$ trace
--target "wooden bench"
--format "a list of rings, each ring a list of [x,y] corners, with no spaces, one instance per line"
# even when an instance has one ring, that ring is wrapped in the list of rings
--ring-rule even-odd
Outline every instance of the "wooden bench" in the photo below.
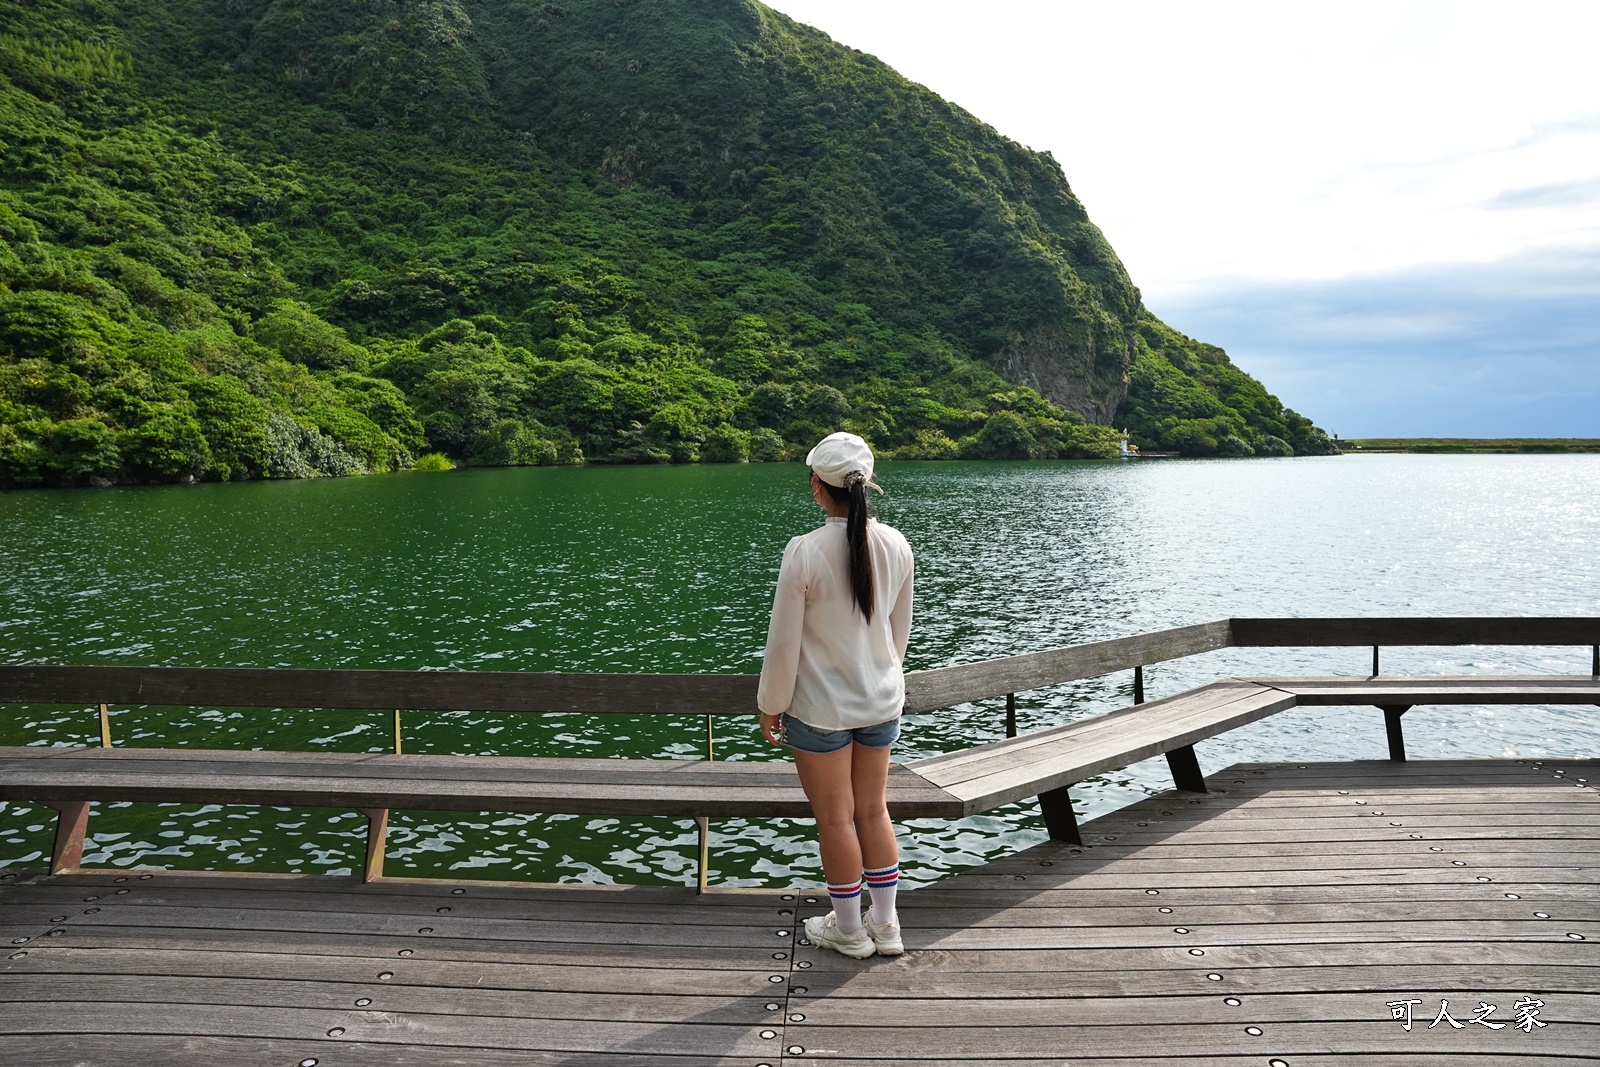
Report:
[[[789,762],[505,757],[177,749],[0,747],[0,799],[45,804],[60,811],[51,865],[52,873],[80,866],[91,801],[180,802],[355,808],[369,819],[365,879],[381,876],[389,809],[549,813],[708,818],[726,816],[808,818],[813,814]],[[889,807],[895,818],[960,817],[961,802],[901,765],[893,765],[889,779]]]
[[[1205,792],[1205,783],[1192,746],[1195,742],[1298,706],[1371,704],[1384,710],[1391,759],[1405,760],[1399,717],[1413,706],[1444,704],[1600,704],[1600,678],[1560,676],[1473,677],[1299,678],[1229,679],[1159,700],[1026,735],[915,761],[907,766],[960,800],[964,814],[974,814],[1037,795],[1051,837],[1080,841],[1067,787],[1097,774],[1165,753],[1178,790]]]

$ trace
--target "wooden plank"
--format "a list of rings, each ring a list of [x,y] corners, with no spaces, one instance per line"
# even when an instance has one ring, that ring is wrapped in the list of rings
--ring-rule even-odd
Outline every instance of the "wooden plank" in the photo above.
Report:
[[[1532,677],[1494,676],[1436,677],[1324,678],[1253,678],[1256,683],[1296,694],[1302,706],[1311,706],[1396,703],[1419,705],[1484,704],[1593,704],[1600,701],[1600,681],[1586,676],[1544,676]]]
[[[1467,645],[1600,645],[1600,617],[1376,617],[1372,618],[1235,618],[1230,620],[1231,643],[1238,647],[1297,647]]]
[[[1523,868],[1487,865],[1470,868],[1398,868],[1392,867],[1321,870],[1293,869],[1238,871],[1171,871],[1136,874],[1092,871],[1073,876],[1074,888],[1121,887],[1155,888],[1164,893],[1173,889],[1250,885],[1273,886],[1396,884],[1468,883],[1483,875],[1493,880],[1486,885],[1516,882],[1559,880],[1591,885],[1600,884],[1600,872],[1545,866]],[[1015,887],[1019,876],[968,874],[966,885],[976,889],[991,883],[994,888]]]
[[[1264,688],[1255,683],[1229,679],[1182,692],[1168,697],[1038,730],[1017,737],[942,753],[914,761],[912,766],[926,776],[933,767],[943,771],[992,758],[994,752],[1022,753],[1039,746],[1051,744],[1060,735],[1070,732],[1088,737],[1102,731],[1122,731],[1132,723],[1162,720],[1166,717],[1192,711],[1203,713],[1237,700],[1259,695]]]
[[[113,1004],[149,1002],[194,1005],[345,1010],[364,998],[370,1012],[384,1012],[523,1017],[533,1020],[590,1020],[600,1022],[629,1022],[767,1025],[775,1015],[763,1008],[771,996],[762,990],[740,996],[714,996],[683,988],[673,994],[602,996],[573,992],[491,989],[472,984],[463,987],[396,984],[368,979],[362,982],[306,979],[292,976],[274,979],[156,974],[111,975],[96,972],[71,974],[0,974],[0,1003],[74,1001]]]
[[[9,703],[99,704],[392,710],[457,710],[607,714],[754,714],[758,676],[713,674],[595,674],[467,671],[325,670],[269,668],[234,668],[0,665],[0,692]]]
[[[940,774],[929,775],[929,779],[961,799],[968,814],[981,812],[1053,789],[1070,785],[1107,770],[1115,769],[1253,722],[1293,707],[1294,697],[1268,691],[1231,703],[1215,716],[1206,716],[1175,727],[1171,733],[1154,740],[1143,734],[1132,744],[1120,744],[1114,739],[1076,747],[1069,736],[1062,736],[1060,750],[1047,758],[1021,766],[1015,766],[958,782],[945,782]]]
[[[730,901],[716,907],[677,907],[657,901],[630,901],[625,898],[599,902],[595,898],[521,897],[416,896],[347,894],[309,896],[306,892],[275,890],[269,887],[223,891],[210,887],[177,885],[153,888],[137,887],[123,896],[113,896],[105,889],[86,894],[80,886],[63,893],[58,887],[20,887],[0,895],[0,920],[13,921],[18,908],[67,909],[70,915],[82,910],[84,897],[99,895],[99,902],[125,908],[214,906],[224,899],[230,908],[279,910],[300,909],[372,915],[411,915],[424,923],[441,914],[461,918],[517,919],[535,915],[541,920],[636,924],[669,922],[675,926],[699,926],[764,931],[792,924],[793,903],[782,909],[775,906],[746,906]]]
[[[1336,903],[1357,906],[1372,902],[1430,901],[1444,908],[1454,908],[1459,901],[1504,899],[1505,892],[1514,892],[1530,906],[1560,915],[1560,908],[1592,903],[1597,896],[1592,885],[1531,880],[1486,884],[1477,882],[1353,885],[1254,885],[1190,888],[1161,888],[1159,899],[1147,895],[1143,885],[1090,888],[1068,885],[1057,888],[969,887],[958,878],[904,893],[905,907],[928,898],[930,907],[970,907],[1000,909],[1136,906],[1184,908],[1214,906]]]
[[[920,948],[899,958],[890,966],[879,964],[872,973],[891,970],[925,979],[925,983],[941,981],[940,975],[959,973],[998,975],[1009,973],[1024,974],[1188,969],[1204,982],[1209,972],[1222,975],[1211,988],[1225,994],[1235,970],[1278,966],[1339,968],[1371,966],[1376,959],[1388,966],[1488,966],[1502,963],[1567,969],[1577,965],[1573,945],[1531,941],[1430,941],[1390,942],[1375,940],[1324,943],[1317,939],[1294,944],[1206,945],[1204,957],[1192,957],[1184,947],[1089,947],[1027,950],[976,948],[957,951],[947,948]],[[795,983],[809,986],[825,981],[855,981],[862,990],[861,965],[835,953],[818,954],[804,976],[795,975]]]
[[[474,939],[380,931],[352,932],[333,930],[257,930],[244,932],[200,926],[66,925],[60,935],[46,942],[50,947],[95,952],[112,949],[234,953],[243,952],[314,956],[348,956],[370,958],[374,972],[423,961],[494,962],[523,966],[655,969],[678,973],[725,972],[763,973],[769,979],[779,968],[787,973],[787,963],[772,960],[765,947],[592,944],[554,942],[533,944],[503,939]]]
[[[1275,1055],[1294,1065],[1301,1053],[1334,1051],[1374,1056],[1374,1063],[1386,1063],[1391,1052],[1475,1053],[1504,1056],[1519,1038],[1527,1043],[1530,1055],[1591,1055],[1600,1044],[1600,1026],[1580,1020],[1563,1020],[1532,1035],[1491,1031],[1475,1026],[1458,1031],[1430,1031],[1419,1025],[1406,1034],[1397,1022],[1282,1022],[1263,1025],[1261,1035],[1246,1035],[1247,1018],[1235,1023],[1164,1023],[1159,1019],[1129,1019],[1096,1027],[1044,1026],[1008,1029],[1000,1042],[991,1028],[952,1026],[939,1029],[937,1036],[939,1058],[986,1057],[993,1063],[1020,1058],[1048,1058],[1070,1048],[1073,1063],[1100,1057],[1180,1056],[1202,1048],[1208,1055],[1255,1052],[1258,1064]],[[792,1026],[785,1039],[789,1046],[805,1050],[785,1056],[784,1065],[818,1063],[845,1056],[876,1064],[905,1054],[909,1041],[928,1059],[912,1032],[892,1025],[862,1021],[850,1026]]]
[[[609,997],[617,995],[671,996],[684,993],[688,984],[697,995],[735,997],[771,995],[770,969],[687,969],[645,966],[558,965],[529,960],[516,962],[437,960],[414,956],[378,988],[442,987],[561,992]],[[95,946],[83,948],[51,942],[35,945],[25,960],[10,962],[0,955],[0,973],[35,975],[173,975],[302,980],[310,982],[369,982],[397,959],[392,948],[381,955],[235,951],[217,949]]]
[[[425,917],[300,909],[239,908],[225,900],[213,906],[109,906],[94,914],[80,914],[70,919],[72,931],[94,926],[219,929],[234,932],[243,948],[252,932],[333,932],[404,935],[423,934],[428,942],[457,938],[553,944],[614,944],[684,948],[736,948],[777,951],[787,949],[791,938],[775,936],[773,929],[661,923],[550,921],[539,918],[508,919],[459,917],[453,914]]]
[[[615,1050],[598,1053],[559,1051],[489,1049],[425,1044],[380,1044],[329,1039],[318,1034],[315,1038],[276,1039],[142,1034],[73,1034],[68,1048],[57,1035],[15,1036],[0,1034],[0,1061],[39,1067],[182,1067],[189,1065],[240,1064],[294,1065],[312,1057],[320,1063],[342,1067],[669,1067],[752,1067],[750,1055],[730,1056],[662,1055]]]
[[[1156,632],[911,673],[906,676],[906,711],[918,712],[1044,687],[1229,647],[1230,631],[1227,621],[1216,621]]]
[[[662,1055],[741,1055],[750,1059],[777,1054],[779,1046],[773,1039],[763,1039],[758,1026],[689,1022],[668,1028],[657,1024],[437,1014],[233,1006],[185,1005],[181,1013],[164,1004],[68,1000],[49,1005],[26,1003],[6,1006],[5,1030],[14,1034],[60,1034],[63,1019],[83,1019],[78,1027],[89,1032],[162,1035],[181,1034],[212,1037],[305,1038],[338,1028],[341,1040],[382,1044],[430,1044],[473,1048],[493,1048],[558,1052],[625,1053]],[[339,1043],[329,1043],[324,1055],[336,1057]]]
[[[952,951],[999,949],[1018,952],[1081,948],[1170,948],[1206,952],[1223,945],[1319,944],[1424,941],[1461,941],[1538,942],[1566,946],[1574,961],[1594,957],[1593,948],[1565,938],[1572,931],[1593,940],[1600,936],[1600,922],[1567,920],[1560,924],[1529,918],[1523,921],[1489,920],[1462,922],[1445,919],[1386,922],[1378,930],[1365,923],[1273,923],[1183,927],[1190,932],[1178,935],[1173,927],[1148,926],[1060,928],[1053,929],[1000,927],[945,929],[921,929],[914,927],[904,931],[908,952],[929,949]]]
[[[1387,923],[1425,920],[1440,915],[1438,900],[1297,903],[1204,905],[1162,905],[1170,908],[1171,918],[1159,913],[1156,903],[1110,907],[1092,905],[1019,907],[948,906],[917,900],[911,893],[900,908],[903,923],[922,931],[999,928],[1076,928],[1088,926],[1127,927],[1143,922],[1170,927],[1175,922],[1193,929],[1272,923]],[[1600,909],[1577,901],[1526,903],[1498,898],[1494,899],[1458,899],[1450,901],[1451,920],[1527,920],[1535,906],[1552,915],[1550,922],[1600,922]]]
[[[1221,995],[1301,993],[1391,993],[1398,989],[1488,989],[1508,987],[1567,993],[1600,994],[1600,970],[1584,965],[1530,964],[1452,964],[1416,965],[1274,966],[1269,963],[1254,967],[1229,967],[1219,984],[1207,978],[1206,968],[1040,971],[1029,972],[949,970],[930,980],[926,970],[899,965],[874,967],[869,980],[843,972],[820,974],[813,970],[804,979],[809,994],[861,1010],[861,1001],[922,999],[936,991],[942,997],[998,1000],[1043,997],[1076,998],[1205,994],[1221,1000]]]
[[[48,756],[16,755],[17,749],[0,750],[0,799],[28,801],[77,800],[162,801],[482,811],[516,811],[680,817],[735,815],[809,817],[812,809],[787,763],[623,760],[502,759],[478,776],[479,758],[326,752],[302,769],[288,753],[261,754],[268,767],[295,773],[258,773],[247,753],[233,753],[228,760],[213,760],[194,750],[172,750],[182,755],[108,755],[126,750],[53,749]],[[889,771],[890,811],[897,817],[960,816],[961,804],[899,763]]]
[[[1055,1026],[1112,1029],[1107,1020],[1130,1019],[1159,1020],[1162,1025],[1221,1023],[1266,1025],[1285,1022],[1370,1023],[1375,1019],[1373,995],[1338,991],[1311,994],[1286,992],[1230,1005],[1219,995],[1041,997],[1035,1000],[939,995],[944,990],[931,990],[924,997],[896,999],[890,1025],[896,1028],[929,1028],[936,1046],[939,1032],[952,1027],[993,1027],[1007,1029]],[[825,996],[792,997],[787,1010],[804,1014],[804,1026],[790,1028],[791,1039],[801,1041],[815,1026],[847,1027],[861,1020],[860,1000]],[[1512,1004],[1531,990],[1507,986],[1503,981],[1493,980],[1470,990],[1470,1001],[1453,982],[1445,987],[1453,1005],[1468,1004],[1474,1008],[1480,999],[1498,1006],[1491,1020],[1510,1022]],[[1564,1020],[1586,1022],[1600,1016],[1600,997],[1563,991],[1558,998],[1541,984],[1540,993],[1559,1004]],[[1399,993],[1414,995],[1418,987],[1398,986]],[[1471,1017],[1469,1012],[1462,1011],[1461,1022]],[[1555,1012],[1545,1011],[1554,1022]],[[1424,1028],[1430,1018],[1419,1020]]]
[[[155,871],[136,869],[81,871],[45,878],[40,870],[33,879],[20,879],[15,890],[0,885],[0,897],[26,887],[48,888],[66,893],[81,889],[101,890],[131,887],[135,889],[208,888],[245,894],[253,892],[300,892],[330,898],[338,896],[376,897],[393,896],[436,903],[450,903],[452,898],[513,900],[530,909],[570,904],[601,909],[616,906],[651,907],[654,913],[717,912],[726,907],[734,915],[751,908],[793,908],[794,890],[713,886],[702,894],[684,886],[658,885],[563,883],[400,876],[388,877],[377,883],[363,883],[349,876],[263,872]]]

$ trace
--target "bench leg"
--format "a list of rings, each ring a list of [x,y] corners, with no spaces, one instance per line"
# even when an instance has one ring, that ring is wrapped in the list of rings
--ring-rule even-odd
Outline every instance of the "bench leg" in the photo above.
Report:
[[[1406,762],[1405,746],[1401,721],[1401,716],[1410,709],[1412,705],[1391,705],[1387,706],[1379,706],[1384,713],[1386,730],[1390,759],[1397,762]]]
[[[1203,793],[1208,792],[1193,746],[1184,746],[1167,752],[1166,756],[1176,789],[1183,791]]]
[[[698,860],[696,886],[697,895],[707,892],[709,880],[709,854],[710,834],[709,817],[697,817],[696,821],[698,837]]]
[[[1079,845],[1083,843],[1072,806],[1068,788],[1064,786],[1039,794],[1039,804],[1051,839]]]
[[[81,867],[90,805],[88,801],[64,801],[60,802],[44,802],[59,813],[50,869],[52,875],[61,873]]]
[[[376,809],[360,809],[362,814],[368,818],[368,832],[365,864],[362,879],[364,883],[370,883],[382,877],[383,872],[385,843],[389,813],[389,809],[380,808]]]

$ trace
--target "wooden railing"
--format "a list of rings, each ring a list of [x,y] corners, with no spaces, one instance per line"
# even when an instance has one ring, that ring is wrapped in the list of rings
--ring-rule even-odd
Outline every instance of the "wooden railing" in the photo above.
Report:
[[[403,750],[401,709],[573,714],[669,714],[705,716],[708,760],[714,758],[713,717],[754,713],[757,679],[755,675],[602,674],[24,665],[0,667],[0,703],[97,704],[102,748],[111,748],[110,705],[163,705],[393,710],[395,755]],[[1143,667],[1229,647],[1373,647],[1373,679],[1378,675],[1380,647],[1439,645],[1582,645],[1591,649],[1593,677],[1600,683],[1600,618],[1499,618],[1231,619],[907,674],[906,710],[915,712],[1006,696],[1008,737],[1016,736],[1015,694],[1131,669],[1134,673],[1134,704],[1144,703]],[[1167,752],[1180,788],[1200,779],[1187,741],[1170,753],[1163,738],[1153,738],[1153,751]],[[369,841],[368,870],[373,869],[373,847],[380,859],[387,808],[366,811],[375,829]],[[1403,752],[1398,720],[1410,704],[1385,705],[1391,752]],[[80,852],[88,801],[49,802],[75,821]],[[705,884],[710,833],[707,817],[700,817],[700,883]],[[1573,697],[1565,702],[1590,701],[1587,688]],[[61,866],[63,835],[58,831],[57,866]],[[1460,703],[1459,694],[1439,699]]]
[[[372,709],[456,710],[543,713],[724,715],[755,713],[756,675],[578,673],[22,665],[0,667],[0,702]],[[984,700],[1234,647],[1308,647],[1488,645],[1591,646],[1595,673],[1600,676],[1600,618],[1490,617],[1481,618],[1238,618],[907,673],[905,711],[916,712]]]

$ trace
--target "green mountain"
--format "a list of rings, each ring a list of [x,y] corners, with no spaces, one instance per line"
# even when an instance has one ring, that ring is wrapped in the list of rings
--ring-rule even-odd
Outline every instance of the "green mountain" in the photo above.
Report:
[[[1331,452],[1325,435],[1208,347],[1156,321],[1049,154],[1027,150],[870,57],[748,0],[0,0],[0,485],[299,476],[396,469],[428,451],[479,464],[784,459],[841,425],[901,458],[1105,456],[1126,428],[1137,442],[1196,455]]]

